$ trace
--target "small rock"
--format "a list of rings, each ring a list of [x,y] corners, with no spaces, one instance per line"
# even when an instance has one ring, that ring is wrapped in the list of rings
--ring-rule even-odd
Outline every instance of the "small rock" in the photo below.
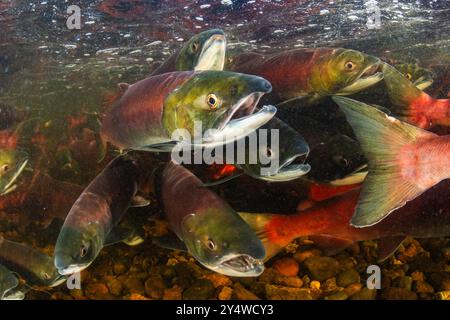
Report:
[[[273,282],[276,284],[291,287],[295,287],[299,288],[302,287],[303,283],[303,282],[300,278],[296,277],[292,277],[284,276],[279,275],[273,279]]]
[[[310,289],[302,288],[295,288],[279,286],[267,284],[266,287],[266,295],[268,299],[275,300],[312,300],[313,298],[311,294]]]
[[[182,288],[178,286],[177,286],[172,287],[172,288],[164,290],[163,299],[164,300],[181,300],[182,298]]]
[[[426,282],[424,281],[416,281],[414,285],[414,291],[418,293],[434,293],[434,290],[432,286]]]
[[[316,280],[321,281],[334,277],[338,273],[339,269],[339,264],[337,260],[330,257],[311,257],[306,259],[304,263],[311,277]]]
[[[204,279],[198,279],[196,280],[195,280],[191,287],[190,287],[186,290],[183,293],[183,299],[186,300],[205,300],[211,298],[214,294],[215,290],[213,285],[210,280]]]
[[[97,300],[110,300],[111,298],[108,288],[105,284],[97,282],[90,282],[92,283],[88,283],[84,289],[84,292],[86,296],[90,299]]]
[[[297,252],[294,254],[293,258],[300,263],[304,262],[307,259],[311,257],[318,256],[322,255],[321,254],[321,251],[318,249],[307,249],[309,250],[305,250]]]
[[[450,300],[450,291],[440,291],[442,292],[437,292],[435,296],[437,300]]]
[[[325,295],[328,295],[336,293],[336,292],[341,290],[341,288],[337,286],[336,282],[336,278],[330,278],[325,281],[321,288]]]
[[[273,267],[280,275],[287,276],[295,276],[298,274],[299,270],[299,266],[298,262],[294,259],[293,258],[285,257],[274,262]]]
[[[208,280],[213,284],[214,288],[223,287],[232,285],[232,282],[230,278],[224,275],[217,273],[211,273],[204,276],[204,278]]]
[[[123,282],[122,283],[125,288],[127,288],[130,293],[135,293],[141,295],[145,295],[145,288],[142,280],[134,276],[129,276],[131,277],[127,277],[125,281]]]
[[[325,297],[325,300],[345,300],[349,297],[348,296],[344,291],[340,291],[332,295],[330,295]]]
[[[234,284],[234,294],[238,300],[260,300],[260,298],[258,297],[253,293],[246,289],[238,282]]]
[[[353,296],[353,295],[361,290],[363,286],[361,283],[355,283],[351,284],[346,287],[345,287],[344,291],[347,295],[349,297]]]
[[[113,270],[114,274],[119,275],[120,275],[126,272],[127,270],[127,268],[124,263],[118,262],[113,265]]]
[[[233,292],[232,288],[228,287],[223,287],[220,292],[218,296],[218,299],[221,300],[230,300],[232,296]]]
[[[377,294],[377,290],[375,289],[368,289],[367,287],[363,287],[361,290],[352,295],[350,299],[353,300],[375,300]]]
[[[151,277],[146,280],[144,284],[145,290],[146,295],[152,299],[161,299],[163,295],[166,288],[165,282],[164,281],[161,275],[152,275]]]
[[[134,293],[133,293],[128,296],[127,295],[127,300],[151,300],[146,297],[142,295]]]
[[[106,278],[106,283],[108,287],[110,293],[115,296],[120,296],[122,292],[123,288],[123,286],[121,282],[116,278],[112,276],[110,276]]]
[[[273,281],[273,279],[279,274],[272,268],[265,268],[264,272],[260,275],[258,280],[264,282],[269,283]]]
[[[398,287],[403,288],[409,291],[413,290],[412,289],[412,285],[413,281],[411,277],[410,276],[406,276],[397,278],[394,284]]]
[[[360,281],[360,276],[358,272],[354,269],[348,269],[338,274],[336,281],[339,286],[342,287],[346,287],[351,284],[354,283],[359,283]]]
[[[390,287],[385,289],[384,289],[382,293],[381,298],[385,300],[417,300],[417,294],[404,288]]]
[[[414,271],[416,272],[411,273],[411,278],[415,281],[424,281],[424,276],[423,272],[418,271]]]

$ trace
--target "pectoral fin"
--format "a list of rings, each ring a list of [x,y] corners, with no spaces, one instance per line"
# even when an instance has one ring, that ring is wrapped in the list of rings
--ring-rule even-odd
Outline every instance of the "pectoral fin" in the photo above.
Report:
[[[152,242],[156,245],[163,248],[173,250],[178,250],[188,252],[188,250],[186,246],[182,240],[177,237],[174,233],[169,233],[169,234],[162,236],[153,238]]]
[[[398,248],[404,240],[407,237],[403,236],[399,236],[397,237],[393,237],[380,239],[378,243],[378,261],[381,262],[385,260],[391,256]]]
[[[108,246],[122,242],[130,246],[138,245],[144,241],[143,237],[138,234],[136,228],[126,227],[120,226],[116,226],[109,234],[105,241],[104,246]]]

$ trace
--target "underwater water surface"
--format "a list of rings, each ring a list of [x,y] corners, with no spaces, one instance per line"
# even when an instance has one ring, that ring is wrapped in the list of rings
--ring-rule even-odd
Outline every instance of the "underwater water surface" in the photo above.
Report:
[[[103,116],[120,92],[117,83],[134,83],[147,77],[195,34],[211,29],[222,29],[227,39],[227,52],[234,54],[253,52],[269,54],[295,49],[328,47],[353,49],[378,58],[395,66],[406,64],[423,68],[433,81],[424,91],[433,98],[450,99],[450,2],[443,0],[392,1],[286,0],[228,0],[204,1],[172,0],[41,1],[0,0],[0,161],[5,161],[0,170],[19,172],[10,185],[0,185],[0,264],[22,276],[18,285],[5,270],[0,278],[0,299],[3,282],[13,288],[8,294],[14,297],[29,299],[218,299],[450,299],[450,223],[448,183],[443,182],[423,195],[424,199],[404,207],[402,214],[416,211],[425,213],[404,223],[417,235],[428,216],[444,215],[439,230],[420,237],[387,237],[386,245],[380,245],[377,235],[343,242],[338,230],[333,238],[321,237],[321,229],[310,234],[300,232],[297,239],[290,241],[265,263],[265,271],[257,277],[239,277],[220,274],[204,267],[190,254],[180,250],[172,250],[156,245],[153,240],[167,234],[169,230],[162,199],[161,171],[143,189],[140,203],[130,208],[124,218],[125,225],[130,225],[144,242],[131,246],[120,242],[105,246],[93,262],[80,273],[80,286],[67,284],[54,268],[53,253],[64,220],[81,193],[122,150],[103,141],[100,132]],[[310,181],[268,182],[244,175],[208,189],[238,212],[296,215],[326,199],[312,194]],[[311,171],[320,182],[329,182],[338,178],[341,168],[365,161],[363,155],[333,144],[317,151],[318,157],[310,159]],[[335,105],[332,113],[325,107],[311,107],[302,114],[315,120],[311,133],[295,127],[311,146],[315,137],[345,135],[354,140],[345,146],[358,145],[354,135]],[[135,179],[152,175],[158,166],[167,161],[163,153],[150,156],[144,151]],[[381,271],[380,289],[367,289],[368,269],[371,265],[379,266]],[[214,166],[188,166],[203,181],[212,179],[217,171]],[[72,14],[66,11],[72,4],[81,10],[81,28],[70,29],[66,23]],[[10,264],[12,250],[22,257],[35,257],[33,262],[39,261],[35,276],[23,271],[31,263],[25,259]],[[297,121],[295,107],[283,108],[279,106],[277,115],[293,127]],[[351,199],[340,203],[328,202],[322,203],[324,212],[352,210]],[[385,109],[378,93],[363,92],[353,97]],[[378,251],[386,247],[395,249],[395,253],[382,262],[378,261]],[[112,192],[120,197],[128,191],[120,185]],[[168,200],[183,206],[184,197],[174,197]],[[9,242],[19,243],[28,246],[18,250]],[[32,249],[49,256],[28,253]],[[342,153],[356,156],[348,161]],[[302,226],[310,221],[306,219],[298,222]],[[130,170],[126,173],[127,178],[134,177]],[[329,98],[324,105],[333,103]],[[443,124],[442,132],[448,134]]]

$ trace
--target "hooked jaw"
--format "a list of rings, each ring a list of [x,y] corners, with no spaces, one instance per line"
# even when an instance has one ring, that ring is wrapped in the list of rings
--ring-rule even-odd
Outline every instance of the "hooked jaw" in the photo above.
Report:
[[[59,274],[64,275],[69,275],[80,272],[87,268],[90,264],[91,263],[85,264],[78,264],[74,263],[72,258],[70,255],[66,254],[59,253],[55,253],[55,266],[57,269]]]
[[[264,269],[264,263],[262,259],[257,259],[247,254],[231,254],[226,256],[217,264],[213,266],[206,266],[210,269],[217,272],[228,276],[241,277],[254,277],[258,276],[263,273]]]
[[[277,110],[274,106],[268,105],[263,107],[255,113],[253,113],[261,97],[266,93],[271,92],[272,88],[271,83],[262,78],[259,78],[253,83],[254,91],[236,102],[231,108],[217,119],[213,129],[207,130],[204,135],[203,146],[210,147],[214,147],[226,144],[240,139],[248,135],[272,119]]]
[[[199,56],[199,59],[194,69],[195,71],[208,70],[223,70],[225,61],[226,43],[226,39],[224,33],[218,33],[211,36],[205,43]]]

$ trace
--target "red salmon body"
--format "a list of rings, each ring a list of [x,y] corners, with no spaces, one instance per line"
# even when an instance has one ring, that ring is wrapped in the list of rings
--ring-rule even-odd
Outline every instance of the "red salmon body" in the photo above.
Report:
[[[114,103],[109,111],[107,111],[102,123],[101,132],[102,138],[107,141],[120,148],[135,148],[166,142],[170,139],[170,134],[164,128],[162,122],[163,109],[165,97],[183,83],[191,78],[194,72],[192,71],[169,73],[147,78],[127,87],[122,96]]]
[[[282,52],[270,55],[266,55],[254,53],[242,54],[235,57],[230,64],[229,69],[233,71],[261,76],[269,81],[273,87],[273,91],[269,96],[274,103],[289,99],[293,96],[299,96],[299,93],[310,94],[313,90],[312,86],[310,82],[312,69],[324,55],[328,54],[334,50],[331,48],[319,48],[315,49],[299,49]]]

